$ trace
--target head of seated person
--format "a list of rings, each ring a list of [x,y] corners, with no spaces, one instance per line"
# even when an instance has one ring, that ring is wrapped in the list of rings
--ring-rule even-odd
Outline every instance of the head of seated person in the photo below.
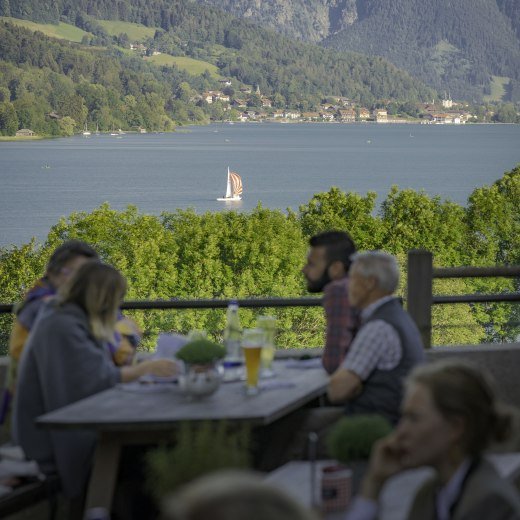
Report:
[[[97,261],[85,261],[67,281],[62,284],[58,293],[57,305],[62,306],[69,304],[74,304],[83,310],[88,318],[92,334],[98,341],[113,341],[116,323],[118,319],[119,308],[126,292],[126,281],[119,271],[111,266]]]
[[[97,252],[88,244],[79,240],[70,240],[65,242],[56,249],[51,256],[46,266],[45,277],[53,288],[57,290],[86,262],[90,260],[100,260]]]
[[[307,287],[308,291],[313,293],[322,292],[327,285],[332,281],[341,279],[346,277],[350,266],[350,257],[356,250],[355,244],[351,238],[346,232],[333,230],[320,233],[310,238],[309,242],[310,248],[307,257],[307,261],[302,270],[307,282]]]
[[[409,518],[422,518],[431,517],[432,512],[442,510],[443,518],[456,512],[456,518],[519,518],[520,512],[520,500],[514,488],[508,481],[501,479],[493,466],[481,456],[492,441],[505,439],[511,427],[511,417],[505,413],[496,399],[494,390],[488,376],[475,366],[459,360],[444,360],[422,365],[415,369],[407,380],[401,420],[394,432],[377,443],[373,449],[369,470],[362,487],[362,496],[376,500],[386,479],[404,470],[424,466],[432,466],[436,471],[436,476],[421,487],[416,495]],[[499,512],[507,511],[510,516],[495,516]]]
[[[312,520],[317,520],[317,517],[280,490],[263,481],[261,477],[253,472],[233,470],[224,470],[203,477],[187,485],[165,501],[163,509],[163,519],[168,520]]]
[[[492,441],[505,439],[511,427],[511,417],[503,411],[495,396],[493,384],[487,374],[477,367],[461,360],[445,360],[422,365],[413,371],[407,381],[402,410],[402,418],[398,426],[396,434],[402,454],[402,463],[413,468],[422,465],[431,465],[437,468],[440,472],[444,471],[444,461],[453,460],[451,466],[458,466],[465,458],[472,459],[480,456]]]
[[[97,253],[90,245],[78,240],[69,240],[60,245],[52,254],[47,264],[45,273],[27,293],[22,304],[16,310],[16,318],[9,339],[9,353],[14,362],[19,360],[29,333],[33,326],[44,303],[55,296],[58,289],[87,261],[99,259]],[[12,392],[16,383],[16,365],[13,365],[10,371],[10,380],[9,384]]]
[[[364,309],[376,301],[384,297],[392,295],[397,289],[399,281],[399,270],[397,262],[394,256],[381,251],[370,251],[372,252],[357,253],[352,256],[352,264],[349,271],[349,296],[351,304],[359,309]]]

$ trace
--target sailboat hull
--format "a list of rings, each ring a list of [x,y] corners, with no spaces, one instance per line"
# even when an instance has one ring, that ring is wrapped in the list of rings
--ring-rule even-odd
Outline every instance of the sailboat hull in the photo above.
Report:
[[[236,196],[232,197],[223,197],[215,199],[218,201],[224,201],[233,202],[242,200],[242,197],[240,196]]]

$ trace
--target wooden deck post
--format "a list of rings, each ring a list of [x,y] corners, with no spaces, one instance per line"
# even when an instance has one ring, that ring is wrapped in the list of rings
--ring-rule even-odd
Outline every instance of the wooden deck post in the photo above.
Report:
[[[407,310],[414,320],[420,331],[425,349],[431,347],[431,317],[432,295],[432,286],[433,264],[432,255],[429,251],[423,250],[410,250],[408,254],[407,304]]]

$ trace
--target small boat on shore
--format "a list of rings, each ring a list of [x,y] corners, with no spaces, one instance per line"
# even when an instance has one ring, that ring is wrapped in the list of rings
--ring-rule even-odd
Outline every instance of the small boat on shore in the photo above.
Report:
[[[243,190],[242,181],[240,176],[237,172],[230,171],[228,166],[227,178],[227,182],[226,195],[223,197],[217,198],[217,201],[240,201]]]

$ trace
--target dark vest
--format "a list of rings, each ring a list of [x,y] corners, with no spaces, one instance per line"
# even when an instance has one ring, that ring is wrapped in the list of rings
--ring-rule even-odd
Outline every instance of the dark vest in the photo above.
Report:
[[[403,394],[403,381],[413,367],[425,359],[423,346],[419,330],[410,316],[403,308],[398,299],[393,299],[380,306],[366,321],[361,328],[370,322],[376,320],[383,320],[392,326],[398,334],[401,342],[402,353],[401,360],[395,368],[390,370],[383,370],[375,369],[363,383],[363,389],[360,395],[346,404],[346,415],[375,413],[385,416],[392,424],[396,424],[399,418],[399,412]]]

